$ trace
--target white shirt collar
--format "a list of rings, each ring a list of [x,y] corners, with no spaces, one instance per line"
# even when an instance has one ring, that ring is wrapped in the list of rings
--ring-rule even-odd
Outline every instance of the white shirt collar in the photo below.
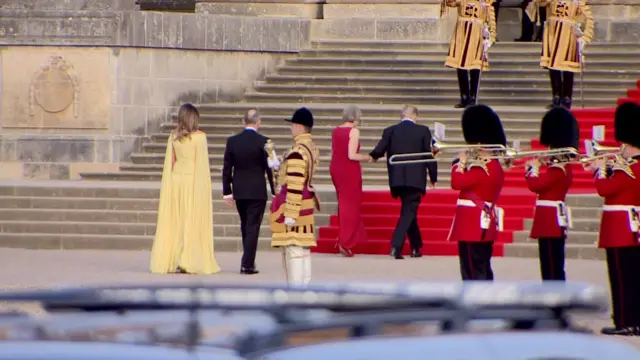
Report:
[[[245,127],[245,130],[256,131],[257,131],[255,128],[251,127]]]
[[[415,123],[415,120],[407,119],[403,119],[400,121],[408,121],[414,123]]]

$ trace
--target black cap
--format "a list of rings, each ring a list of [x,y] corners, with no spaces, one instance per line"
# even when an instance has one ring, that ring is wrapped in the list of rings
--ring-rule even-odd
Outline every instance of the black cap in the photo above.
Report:
[[[579,128],[575,117],[571,111],[562,106],[556,106],[551,109],[543,116],[541,124],[539,141],[543,145],[552,148],[559,148],[572,147],[578,149],[579,143]]]
[[[304,107],[303,107],[296,110],[293,115],[291,119],[286,119],[284,120],[292,123],[299,124],[311,128],[313,127],[314,121],[311,111]]]
[[[506,136],[500,119],[493,109],[485,105],[474,105],[465,109],[462,115],[462,126],[464,139],[469,144],[485,144],[483,145],[497,144],[506,145]]]
[[[615,127],[615,137],[616,141],[640,148],[640,106],[632,102],[626,102],[618,106],[615,113],[614,125]]]

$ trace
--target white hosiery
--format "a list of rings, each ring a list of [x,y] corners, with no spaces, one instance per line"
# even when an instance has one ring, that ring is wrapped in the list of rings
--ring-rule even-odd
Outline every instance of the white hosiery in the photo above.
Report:
[[[309,283],[311,279],[311,260],[310,249],[296,246],[287,246],[283,248],[283,264],[286,278],[288,283],[294,285],[305,285]]]

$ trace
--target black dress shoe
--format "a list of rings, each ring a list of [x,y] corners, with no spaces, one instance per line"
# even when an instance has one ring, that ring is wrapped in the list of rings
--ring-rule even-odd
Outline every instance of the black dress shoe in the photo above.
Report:
[[[560,102],[561,105],[568,109],[571,109],[572,103],[572,99],[567,97],[564,97]]]
[[[395,259],[403,259],[405,258],[401,255],[401,251],[399,249],[393,248],[392,247],[390,254],[390,256],[394,258]]]
[[[607,335],[630,336],[640,336],[640,327],[624,327],[620,328],[610,327],[606,327],[601,329],[601,333]]]
[[[249,268],[241,267],[240,273],[242,274],[249,275],[258,274],[259,272],[257,269],[253,268]]]
[[[410,256],[413,258],[419,258],[423,256],[419,249],[413,249]]]

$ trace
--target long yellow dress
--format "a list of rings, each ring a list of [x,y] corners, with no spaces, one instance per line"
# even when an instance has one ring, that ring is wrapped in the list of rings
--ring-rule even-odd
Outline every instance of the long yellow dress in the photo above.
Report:
[[[221,271],[214,257],[212,213],[212,193],[210,167],[206,135],[201,132],[195,132],[179,141],[174,140],[175,136],[172,131],[168,140],[163,169],[156,233],[151,253],[150,268],[151,273],[163,274],[175,272],[178,266],[191,274],[212,274]],[[172,162],[174,155],[176,160],[174,166]]]

